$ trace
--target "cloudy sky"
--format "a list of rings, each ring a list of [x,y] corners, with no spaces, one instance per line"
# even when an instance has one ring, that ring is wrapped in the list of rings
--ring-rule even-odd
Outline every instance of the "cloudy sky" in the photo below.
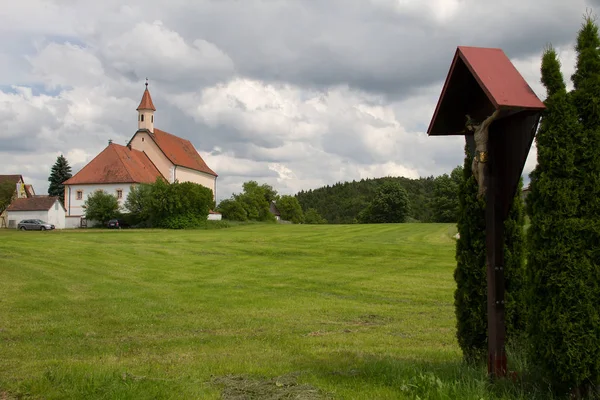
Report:
[[[575,59],[574,42],[586,8],[600,9],[600,0],[302,0],[128,0],[18,0],[1,0],[0,15],[0,174],[21,173],[39,194],[46,193],[50,168],[60,153],[66,156],[76,172],[106,146],[109,139],[124,145],[137,129],[137,109],[147,76],[156,110],[155,126],[191,140],[210,167],[218,173],[218,200],[231,196],[247,179],[272,184],[282,195],[347,180],[386,176],[415,177],[444,174],[463,161],[463,137],[429,137],[425,134],[457,45],[501,47],[542,100],[546,96],[539,82],[540,54],[548,42],[559,50],[566,78],[571,76]],[[524,174],[535,166],[535,148],[531,151]]]

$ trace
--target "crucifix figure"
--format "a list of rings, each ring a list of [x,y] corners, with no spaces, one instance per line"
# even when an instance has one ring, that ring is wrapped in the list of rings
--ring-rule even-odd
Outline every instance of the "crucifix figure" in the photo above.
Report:
[[[469,115],[466,115],[467,120],[466,125],[467,130],[473,132],[476,147],[472,165],[472,172],[478,184],[478,197],[482,198],[486,193],[488,183],[486,173],[488,157],[489,127],[499,114],[499,110],[496,110],[493,114],[484,120],[481,124],[477,124]]]

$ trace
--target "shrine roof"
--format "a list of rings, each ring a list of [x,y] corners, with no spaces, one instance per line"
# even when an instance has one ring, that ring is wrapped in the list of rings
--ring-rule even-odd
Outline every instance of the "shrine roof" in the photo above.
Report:
[[[511,112],[516,112],[524,110],[542,110],[546,108],[506,55],[502,49],[458,46],[432,119],[427,132],[431,135],[453,135],[464,134],[465,115],[469,114],[481,119],[491,114],[494,109]]]

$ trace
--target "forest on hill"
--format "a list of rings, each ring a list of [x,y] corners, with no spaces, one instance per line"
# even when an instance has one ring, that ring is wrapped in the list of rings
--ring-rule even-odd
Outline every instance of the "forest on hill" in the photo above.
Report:
[[[436,177],[431,176],[414,179],[403,177],[389,177],[364,179],[357,181],[339,183],[305,191],[301,191],[295,195],[304,211],[315,209],[328,223],[337,224],[347,224],[359,222],[359,215],[371,202],[381,188],[387,183],[399,184],[407,193],[409,202],[408,216],[407,221],[420,222],[456,222],[458,205],[458,187],[462,174],[462,165],[454,169],[450,175],[446,174]]]

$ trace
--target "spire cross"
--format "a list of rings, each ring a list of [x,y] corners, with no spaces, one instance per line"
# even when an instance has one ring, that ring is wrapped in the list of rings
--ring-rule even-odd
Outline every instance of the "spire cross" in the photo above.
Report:
[[[146,78],[146,80],[145,85],[147,89],[148,86],[148,78]]]

